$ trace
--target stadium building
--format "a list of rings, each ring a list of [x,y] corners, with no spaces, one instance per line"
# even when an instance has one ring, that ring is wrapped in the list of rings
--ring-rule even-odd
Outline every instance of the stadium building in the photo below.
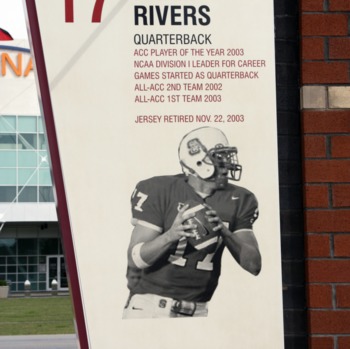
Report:
[[[52,279],[56,279],[60,290],[66,290],[68,286],[64,259],[54,199],[45,132],[39,106],[32,60],[28,43],[22,40],[13,40],[9,41],[0,41],[0,53],[1,57],[0,82],[1,95],[0,102],[0,279],[9,281],[11,293],[24,291],[24,284],[27,279],[31,282],[31,291],[50,291]]]

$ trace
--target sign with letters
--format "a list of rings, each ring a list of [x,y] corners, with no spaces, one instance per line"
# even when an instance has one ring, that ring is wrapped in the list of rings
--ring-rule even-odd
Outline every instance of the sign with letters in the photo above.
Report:
[[[58,212],[74,305],[80,348],[211,348],[262,349],[283,348],[283,331],[276,117],[273,0],[194,1],[59,0],[26,0],[26,11],[40,100],[47,130]],[[159,310],[148,318],[128,318],[127,310],[143,311],[152,301]],[[201,212],[203,218],[195,223],[186,219],[189,212],[195,216]],[[200,238],[208,233],[208,239],[198,245],[192,243],[190,237]],[[187,196],[196,197],[198,201],[190,211]],[[208,229],[205,218],[213,224]],[[159,318],[159,313],[172,315]]]

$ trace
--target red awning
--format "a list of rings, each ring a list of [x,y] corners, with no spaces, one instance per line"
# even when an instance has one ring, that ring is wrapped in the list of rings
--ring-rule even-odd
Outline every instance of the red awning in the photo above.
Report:
[[[1,28],[0,29],[0,41],[11,40],[13,40],[12,36],[5,30]]]

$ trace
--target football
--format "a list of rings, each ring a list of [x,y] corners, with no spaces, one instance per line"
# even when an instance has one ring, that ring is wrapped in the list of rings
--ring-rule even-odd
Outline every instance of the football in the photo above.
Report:
[[[185,212],[185,214],[190,213],[195,213],[195,216],[185,221],[184,224],[196,224],[198,228],[189,230],[194,233],[194,237],[187,238],[189,243],[196,249],[199,250],[206,248],[210,250],[215,248],[218,241],[219,235],[218,233],[212,230],[215,224],[208,222],[206,212],[211,208],[201,203],[197,202],[194,200],[191,200],[184,203],[189,204],[189,208]]]

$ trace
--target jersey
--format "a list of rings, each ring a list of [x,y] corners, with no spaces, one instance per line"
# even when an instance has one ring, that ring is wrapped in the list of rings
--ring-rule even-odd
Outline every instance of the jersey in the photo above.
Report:
[[[170,229],[179,210],[187,200],[194,200],[209,205],[229,228],[233,232],[242,229],[252,229],[253,222],[258,218],[258,204],[254,194],[244,188],[230,184],[223,190],[217,190],[210,196],[204,199],[200,197],[188,183],[186,175],[177,175],[173,176],[158,176],[139,182],[131,197],[132,213],[132,225],[140,224],[153,229],[161,234]],[[210,300],[217,286],[221,268],[221,259],[224,247],[223,239],[219,237],[217,242],[204,249],[197,250],[189,244],[185,237],[173,243],[166,253],[151,266],[143,270],[140,282],[131,292],[135,294],[143,294],[150,293],[181,300],[200,302],[206,302]]]

